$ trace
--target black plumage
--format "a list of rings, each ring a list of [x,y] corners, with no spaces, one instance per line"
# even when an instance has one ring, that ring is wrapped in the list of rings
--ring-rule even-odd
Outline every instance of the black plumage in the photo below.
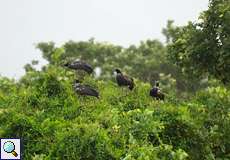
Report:
[[[89,74],[93,73],[93,69],[92,66],[87,63],[83,61],[77,60],[79,61],[69,62],[64,65],[64,66],[74,70],[82,70],[88,73]]]
[[[134,85],[134,81],[133,78],[127,76],[122,74],[122,73],[119,69],[115,69],[116,74],[117,72],[116,78],[117,84],[120,86],[126,86],[131,90],[133,90],[135,83]]]
[[[150,90],[150,93],[149,93],[151,97],[153,97],[158,100],[164,100],[165,96],[165,94],[161,92],[160,88],[159,87],[159,82],[156,82],[154,87]]]
[[[92,86],[86,85],[81,84],[79,80],[76,80],[74,83],[74,89],[77,94],[84,96],[92,96],[98,98],[99,98],[99,92],[91,87]]]

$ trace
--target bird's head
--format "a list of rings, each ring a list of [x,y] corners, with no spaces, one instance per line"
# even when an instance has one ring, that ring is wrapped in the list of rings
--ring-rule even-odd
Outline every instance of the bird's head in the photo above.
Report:
[[[69,62],[68,62],[64,64],[64,67],[68,67],[69,66]]]
[[[76,79],[78,80],[75,80],[75,84],[80,84],[81,83],[80,80]]]
[[[78,88],[81,84],[80,80],[75,80],[73,84],[74,89],[75,88]]]
[[[118,73],[116,74],[121,73],[120,69],[115,69],[115,72]]]
[[[159,87],[159,81],[155,81],[155,86],[158,87]]]

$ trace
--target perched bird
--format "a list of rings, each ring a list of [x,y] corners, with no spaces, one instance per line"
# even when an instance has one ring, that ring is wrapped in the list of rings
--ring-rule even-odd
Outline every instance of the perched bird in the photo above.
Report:
[[[73,62],[69,62],[65,64],[64,65],[64,66],[74,70],[82,70],[88,73],[89,74],[93,73],[93,69],[92,66],[83,61],[78,60]]]
[[[159,87],[159,82],[157,81],[156,80],[155,85],[150,91],[150,96],[156,98],[158,100],[164,100],[165,96],[165,94],[161,92],[161,91]]]
[[[133,90],[135,83],[134,85],[134,81],[133,78],[127,76],[122,74],[122,73],[119,69],[115,69],[116,74],[117,72],[116,78],[117,84],[120,86],[129,86],[127,87],[131,90]]]
[[[92,96],[98,98],[99,98],[99,92],[94,89],[90,86],[89,85],[85,85],[81,84],[79,80],[75,80],[75,81],[73,86],[76,93],[80,95],[87,96]]]

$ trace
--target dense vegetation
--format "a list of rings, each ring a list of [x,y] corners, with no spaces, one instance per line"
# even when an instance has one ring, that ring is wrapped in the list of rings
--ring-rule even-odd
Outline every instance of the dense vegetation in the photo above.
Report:
[[[163,32],[166,33],[169,44],[168,48],[170,53],[170,57],[173,62],[179,66],[185,72],[198,76],[205,76],[214,77],[221,80],[225,84],[230,84],[230,72],[229,74],[230,66],[230,26],[230,0],[210,0],[209,9],[201,14],[199,18],[199,22],[189,22],[188,25],[181,27],[174,27],[172,21],[169,21],[168,28]]]
[[[43,67],[41,71],[36,70],[34,66],[39,62],[33,61],[25,66],[26,74],[17,81],[4,77],[0,77],[0,137],[8,138],[15,137],[22,138],[24,147],[23,159],[35,159],[122,159],[126,160],[137,159],[149,160],[162,159],[182,160],[186,159],[199,160],[230,159],[230,105],[229,74],[228,69],[230,60],[229,55],[230,51],[229,44],[229,27],[230,4],[229,0],[212,0],[207,11],[201,14],[202,23],[190,23],[186,26],[176,27],[171,20],[163,31],[167,39],[167,45],[163,44],[157,40],[150,40],[142,41],[139,46],[132,45],[127,48],[106,43],[96,42],[93,38],[85,42],[68,42],[58,48],[53,42],[40,43],[36,46],[42,51],[42,55],[49,63]],[[85,77],[84,83],[92,85],[100,91],[100,99],[85,97],[80,97],[75,94],[72,87],[73,81],[78,75],[68,70],[64,69],[63,64],[67,61],[79,58],[85,60],[101,70],[100,74]],[[112,72],[114,68],[120,68],[135,78],[136,86],[133,91],[122,90],[116,86]],[[166,94],[166,101],[157,101],[148,96],[153,80],[160,80],[162,89]]]

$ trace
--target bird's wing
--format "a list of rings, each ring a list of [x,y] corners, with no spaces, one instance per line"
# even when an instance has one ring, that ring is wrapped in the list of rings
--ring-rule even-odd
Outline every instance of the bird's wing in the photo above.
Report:
[[[150,95],[152,96],[156,96],[158,92],[157,88],[152,88],[150,91]]]
[[[123,75],[123,76],[125,80],[130,82],[131,81],[132,81],[130,77],[126,75]]]
[[[133,88],[134,84],[134,81],[133,83],[132,78],[131,80],[128,76],[119,74],[116,76],[116,78],[118,85],[123,86],[129,86]]]
[[[78,62],[80,61],[75,61],[71,63],[70,62],[69,68],[72,69],[80,69],[78,68],[82,65]]]
[[[127,83],[123,75],[118,74],[116,77],[116,78],[118,85],[126,85]]]
[[[93,71],[93,70],[92,66],[86,63],[84,64],[84,68],[88,73],[92,73]]]
[[[93,71],[93,70],[92,66],[86,63],[86,62],[81,61],[77,60],[79,61],[75,61],[72,63],[72,67],[73,66],[77,69],[81,69],[87,71],[85,72],[92,73]]]
[[[82,88],[82,92],[83,92],[88,95],[97,96],[100,94],[94,89],[90,86],[88,85],[83,85]]]

